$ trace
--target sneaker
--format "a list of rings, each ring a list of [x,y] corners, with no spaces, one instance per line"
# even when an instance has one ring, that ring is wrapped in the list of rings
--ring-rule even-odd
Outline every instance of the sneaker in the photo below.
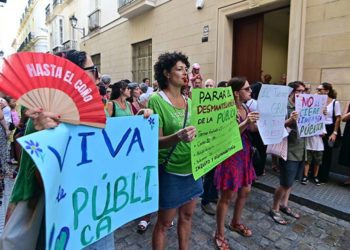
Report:
[[[305,176],[304,175],[301,181],[301,184],[306,185],[308,182],[308,178]]]
[[[215,206],[211,203],[209,203],[205,205],[201,204],[201,207],[204,212],[209,215],[215,215],[216,213],[216,207],[213,207]]]
[[[321,184],[318,178],[316,177],[314,177],[313,180],[316,186],[320,186]]]

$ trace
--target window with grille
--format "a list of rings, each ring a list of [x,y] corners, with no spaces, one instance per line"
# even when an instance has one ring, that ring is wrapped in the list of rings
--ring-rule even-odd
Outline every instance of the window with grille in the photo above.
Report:
[[[131,80],[138,82],[142,82],[142,79],[147,78],[152,79],[152,40],[147,40],[142,42],[138,43],[132,45],[133,50],[132,67],[133,79]]]
[[[101,72],[101,55],[99,54],[94,54],[96,55],[92,55],[91,58],[95,66],[96,65],[97,67],[99,72]]]

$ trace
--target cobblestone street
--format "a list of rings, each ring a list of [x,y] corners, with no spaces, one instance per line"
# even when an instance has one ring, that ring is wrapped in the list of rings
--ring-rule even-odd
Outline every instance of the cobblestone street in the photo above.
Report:
[[[249,226],[253,231],[253,236],[249,238],[245,238],[234,232],[226,230],[226,237],[228,238],[231,249],[340,249],[349,249],[350,245],[350,222],[342,220],[308,208],[290,201],[290,206],[301,214],[301,218],[297,220],[285,217],[290,223],[288,226],[276,225],[268,215],[269,208],[272,203],[272,194],[256,188],[253,188],[243,213],[243,218],[242,222]],[[190,249],[214,249],[213,238],[216,224],[214,216],[209,216],[202,211],[198,202],[194,218],[191,238]],[[152,217],[152,222],[147,231],[141,235],[136,232],[137,222],[130,222],[115,232],[115,249],[151,249],[151,234],[156,218],[155,213]],[[0,233],[2,233],[5,213],[14,180],[6,178],[5,181],[6,188],[3,200],[3,205],[0,206]],[[177,249],[176,222],[175,220],[175,226],[169,230],[168,237],[168,249]],[[232,203],[226,222],[229,223],[233,209]]]
[[[236,233],[226,230],[226,237],[228,238],[231,249],[345,249],[349,249],[350,245],[350,223],[308,208],[291,202],[290,206],[295,209],[301,214],[301,218],[298,220],[287,218],[290,224],[285,226],[275,224],[267,214],[272,203],[272,194],[253,188],[249,199],[245,207],[242,222],[249,226],[253,231],[253,236],[249,238],[245,238]],[[198,203],[194,218],[192,234],[191,238],[190,249],[214,249],[213,236],[216,224],[214,217],[205,214],[201,209]],[[141,235],[136,232],[137,222],[131,222],[120,229],[116,231],[116,249],[151,249],[151,233],[156,217],[154,215],[149,229],[145,234]],[[169,230],[168,239],[168,249],[177,249],[177,244],[176,227]],[[232,205],[229,213],[230,217],[225,221],[229,223],[232,213]]]

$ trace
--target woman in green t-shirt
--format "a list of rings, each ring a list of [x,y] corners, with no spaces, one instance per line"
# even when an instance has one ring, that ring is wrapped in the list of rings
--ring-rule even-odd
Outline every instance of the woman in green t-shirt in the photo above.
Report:
[[[181,88],[186,85],[188,77],[187,73],[189,64],[187,56],[181,53],[174,52],[160,55],[154,67],[155,77],[159,84],[160,91],[152,95],[149,101],[148,105],[155,113],[159,115],[159,208],[157,221],[153,231],[152,242],[153,249],[164,249],[167,229],[171,226],[172,221],[178,211],[178,236],[180,249],[187,249],[191,233],[192,217],[196,204],[196,200],[202,193],[202,180],[195,181],[191,169],[191,155],[189,142],[193,140],[196,134],[196,130],[194,126],[190,126],[190,119],[191,101],[186,99],[181,93]]]

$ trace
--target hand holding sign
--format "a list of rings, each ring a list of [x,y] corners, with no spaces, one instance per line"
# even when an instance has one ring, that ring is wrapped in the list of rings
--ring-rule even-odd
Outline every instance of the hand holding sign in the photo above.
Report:
[[[193,126],[188,126],[183,129],[179,130],[176,134],[178,138],[182,141],[186,142],[190,142],[195,138],[196,134],[196,128]]]
[[[59,124],[59,120],[60,116],[51,112],[43,112],[43,110],[39,108],[34,109],[28,110],[27,109],[26,114],[27,116],[33,120],[34,126],[36,130],[40,130],[57,127]]]

